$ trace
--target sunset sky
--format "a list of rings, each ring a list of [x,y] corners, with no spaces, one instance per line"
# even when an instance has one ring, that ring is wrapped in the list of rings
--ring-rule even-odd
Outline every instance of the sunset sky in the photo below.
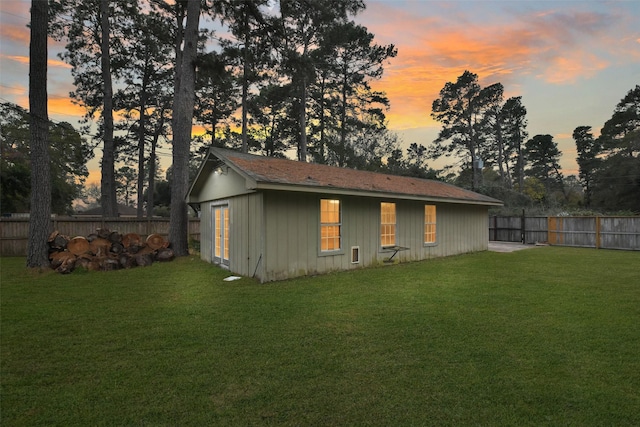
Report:
[[[374,89],[386,91],[392,106],[388,112],[389,128],[399,133],[405,145],[414,142],[428,146],[436,137],[441,126],[430,117],[432,103],[446,82],[453,81],[467,69],[477,74],[483,87],[500,81],[504,85],[506,97],[521,96],[527,110],[529,136],[551,133],[563,153],[561,164],[566,175],[577,173],[575,146],[571,134],[576,126],[591,125],[597,135],[604,122],[611,117],[615,106],[640,80],[640,1],[488,1],[366,0],[367,9],[355,18],[357,22],[368,27],[379,44],[395,44],[399,55],[386,64],[384,78],[374,84]],[[9,101],[28,108],[28,88],[29,0],[0,0],[0,97],[2,102]],[[68,93],[73,90],[69,67],[58,59],[57,54],[63,47],[51,40],[49,46],[49,114],[51,119],[75,124],[83,111],[69,102]],[[90,165],[92,171],[91,180],[99,180],[98,162],[102,155],[99,151]],[[165,148],[163,159],[165,169],[170,163],[169,148]]]

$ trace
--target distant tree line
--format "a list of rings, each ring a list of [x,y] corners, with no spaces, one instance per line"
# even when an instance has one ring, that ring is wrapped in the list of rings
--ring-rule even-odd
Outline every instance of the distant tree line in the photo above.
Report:
[[[0,102],[0,210],[2,214],[17,212],[28,212],[30,208],[32,165],[30,158],[31,146],[30,115],[27,110],[14,104]],[[80,134],[68,122],[58,123],[48,122],[48,150],[51,172],[48,178],[51,184],[51,210],[53,214],[65,215],[70,213],[72,201],[81,196],[85,180],[88,176],[87,163],[93,155],[92,148],[83,141]]]
[[[521,97],[502,98],[504,89],[501,82],[482,88],[477,75],[466,70],[456,81],[446,83],[432,106],[432,117],[443,125],[438,136],[429,146],[412,146],[412,150],[421,152],[430,159],[452,156],[456,159],[457,174],[451,174],[436,170],[436,174],[457,184],[504,200],[507,208],[536,208],[543,211],[551,209],[587,210],[594,209],[603,212],[640,212],[640,85],[630,90],[615,108],[611,119],[604,124],[599,137],[594,137],[590,126],[577,127],[573,134],[578,153],[579,177],[563,175],[559,162],[561,153],[551,134],[540,134],[528,139],[526,112]]]
[[[594,137],[591,126],[578,126],[573,133],[578,155],[577,160],[579,167],[579,178],[584,190],[584,206],[591,208],[597,208],[610,211],[623,210],[640,213],[640,85],[635,85],[615,107],[612,117],[605,122],[598,137]]]

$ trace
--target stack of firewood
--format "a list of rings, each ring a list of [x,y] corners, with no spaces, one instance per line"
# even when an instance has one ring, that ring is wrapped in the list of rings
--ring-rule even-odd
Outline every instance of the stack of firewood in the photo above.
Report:
[[[98,229],[95,233],[85,236],[70,238],[54,231],[48,239],[51,268],[60,273],[70,273],[76,268],[83,268],[87,270],[105,271],[151,265],[155,261],[172,261],[175,256],[167,241],[160,234],[151,234],[145,239],[135,233],[122,234],[105,229]]]

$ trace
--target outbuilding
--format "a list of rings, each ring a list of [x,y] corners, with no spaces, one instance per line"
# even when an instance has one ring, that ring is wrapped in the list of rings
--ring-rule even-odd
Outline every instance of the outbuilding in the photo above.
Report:
[[[247,154],[220,148],[210,148],[187,195],[188,203],[200,212],[200,249],[202,259],[219,265],[235,274],[254,277],[262,282],[398,262],[415,261],[488,249],[488,207],[503,205],[498,200],[442,182]]]

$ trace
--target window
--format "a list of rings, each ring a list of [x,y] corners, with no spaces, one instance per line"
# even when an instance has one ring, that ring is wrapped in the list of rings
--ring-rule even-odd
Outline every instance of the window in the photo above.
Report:
[[[425,205],[424,224],[424,244],[431,244],[436,242],[436,205]]]
[[[320,231],[321,251],[336,251],[341,249],[341,223],[340,200],[330,199],[321,199],[320,208]]]
[[[395,203],[381,202],[381,247],[394,246],[396,243],[396,207]]]

